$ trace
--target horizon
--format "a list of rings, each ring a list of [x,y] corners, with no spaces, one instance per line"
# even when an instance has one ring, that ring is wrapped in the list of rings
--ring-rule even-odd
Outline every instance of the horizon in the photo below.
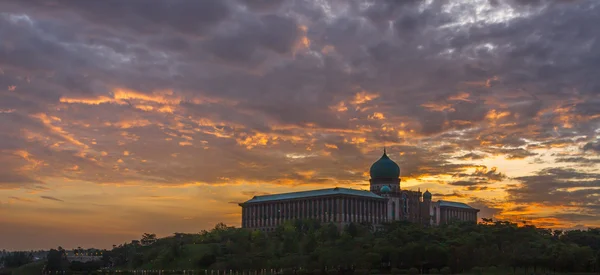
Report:
[[[133,0],[114,5],[107,2],[79,2],[5,0],[0,3],[0,220],[0,244],[14,250],[84,247],[107,248],[139,238],[144,232],[163,237],[178,232],[196,233],[221,223],[240,227],[241,209],[238,204],[254,196],[338,187],[368,190],[369,168],[386,148],[388,156],[399,165],[402,189],[430,191],[434,200],[460,201],[480,210],[478,217],[512,221],[527,219],[542,228],[581,229],[600,226],[600,81],[596,76],[600,43],[596,29],[600,5],[594,0],[560,2],[507,0],[443,1],[372,1],[362,0],[284,1],[224,0],[152,2]]]

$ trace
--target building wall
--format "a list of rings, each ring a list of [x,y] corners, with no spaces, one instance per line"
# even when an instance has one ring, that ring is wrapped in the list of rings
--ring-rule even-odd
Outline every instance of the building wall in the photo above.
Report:
[[[353,222],[367,222],[375,224],[386,221],[388,213],[385,200],[372,198],[348,196],[341,195],[335,196],[308,198],[303,198],[247,204],[241,204],[242,208],[242,227],[259,229],[269,231],[274,229],[281,224],[291,220],[306,219],[314,219],[324,222],[332,222],[341,226]]]
[[[452,207],[447,207],[441,206],[439,209],[440,216],[438,224],[444,224],[455,220],[460,221],[472,222],[476,223],[478,219],[477,214],[479,210],[475,209],[471,209]]]

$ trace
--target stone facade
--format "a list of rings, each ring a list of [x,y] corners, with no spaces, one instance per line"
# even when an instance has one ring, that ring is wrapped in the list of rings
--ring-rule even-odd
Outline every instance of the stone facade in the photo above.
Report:
[[[369,223],[374,225],[394,221],[406,221],[428,225],[438,225],[457,220],[462,221],[477,222],[477,214],[479,210],[462,203],[441,200],[433,203],[431,193],[401,189],[400,168],[384,152],[382,158],[374,163],[370,170],[370,191],[359,190],[344,188],[334,188],[254,197],[250,200],[240,204],[242,208],[242,227],[270,231],[287,221],[301,219],[314,219],[326,223],[333,223],[341,227],[350,223]]]
[[[328,189],[311,191],[314,195],[299,194],[296,197],[285,199],[275,196],[261,200],[249,201],[240,205],[242,208],[242,228],[253,228],[268,231],[274,230],[279,225],[291,220],[304,219],[313,219],[318,220],[324,223],[332,223],[343,226],[352,222],[358,223],[365,222],[374,224],[378,224],[386,221],[387,213],[387,203],[384,198],[373,196],[361,195],[360,192],[369,193],[371,192],[341,188]],[[356,195],[348,191],[358,191]]]

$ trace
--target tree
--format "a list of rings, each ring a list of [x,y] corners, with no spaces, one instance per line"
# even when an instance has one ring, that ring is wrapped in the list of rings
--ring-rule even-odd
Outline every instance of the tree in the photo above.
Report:
[[[61,247],[59,245],[58,249],[51,249],[48,254],[47,257],[46,271],[65,271],[69,268],[69,263],[67,259],[65,250]]]
[[[157,241],[156,237],[156,234],[154,234],[144,233],[140,241],[143,246],[152,244]]]

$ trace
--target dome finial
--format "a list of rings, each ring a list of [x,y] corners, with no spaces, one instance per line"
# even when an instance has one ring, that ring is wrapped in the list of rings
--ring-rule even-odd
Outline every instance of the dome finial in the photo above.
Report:
[[[386,146],[384,146],[384,154],[386,154]]]

